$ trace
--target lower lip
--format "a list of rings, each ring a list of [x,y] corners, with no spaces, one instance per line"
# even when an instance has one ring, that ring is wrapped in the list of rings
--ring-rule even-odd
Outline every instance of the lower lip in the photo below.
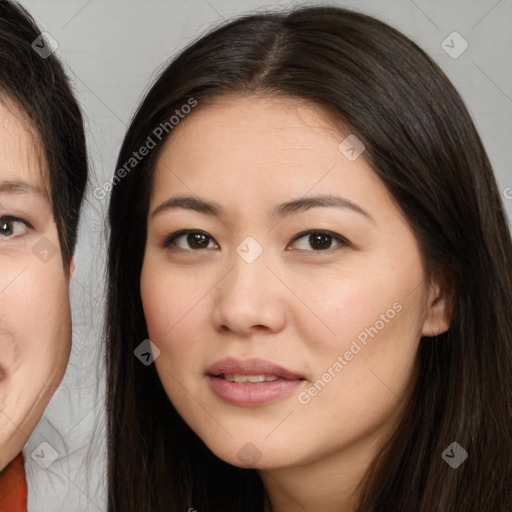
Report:
[[[253,383],[240,383],[228,381],[222,378],[208,375],[208,380],[213,392],[222,400],[233,405],[249,407],[263,405],[288,395],[298,388],[302,384],[303,380],[292,380],[278,379],[273,381]]]

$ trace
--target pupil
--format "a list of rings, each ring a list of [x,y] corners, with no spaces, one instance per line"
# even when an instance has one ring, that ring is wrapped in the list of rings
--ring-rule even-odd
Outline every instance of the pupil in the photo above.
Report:
[[[188,237],[188,241],[191,247],[195,247],[202,248],[207,247],[208,244],[206,235],[199,233],[191,233]],[[206,240],[206,245],[205,243]]]
[[[9,223],[7,222],[3,222],[0,224],[4,235],[10,235],[12,234],[12,230],[9,226]]]
[[[314,249],[314,250],[318,250],[320,248],[329,248],[331,244],[330,243],[330,238],[332,238],[328,235],[322,234],[312,234],[309,239],[310,243]],[[319,245],[322,247],[315,248],[315,245]]]

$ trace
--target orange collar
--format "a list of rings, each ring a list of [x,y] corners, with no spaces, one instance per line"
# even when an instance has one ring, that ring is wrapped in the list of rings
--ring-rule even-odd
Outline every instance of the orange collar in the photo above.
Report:
[[[25,475],[23,453],[20,453],[0,474],[0,512],[26,512],[27,508],[27,488]]]

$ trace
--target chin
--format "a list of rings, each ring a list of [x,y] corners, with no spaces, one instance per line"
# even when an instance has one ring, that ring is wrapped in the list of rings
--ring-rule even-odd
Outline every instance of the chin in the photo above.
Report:
[[[209,450],[217,457],[228,464],[240,468],[267,469],[274,469],[284,467],[294,463],[289,459],[293,454],[282,455],[273,447],[269,446],[268,442],[259,442],[243,441],[238,440],[234,440],[228,445],[219,445],[213,446],[210,444],[205,443]]]

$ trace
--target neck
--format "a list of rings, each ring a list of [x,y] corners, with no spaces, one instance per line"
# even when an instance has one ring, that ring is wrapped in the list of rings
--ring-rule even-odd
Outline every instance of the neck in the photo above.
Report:
[[[361,439],[347,447],[343,447],[331,454],[318,454],[315,458],[292,466],[258,470],[267,494],[269,503],[265,504],[265,512],[317,512],[321,510],[325,512],[356,512],[361,498],[362,482],[369,467],[380,448],[391,433],[392,421],[369,436]]]

